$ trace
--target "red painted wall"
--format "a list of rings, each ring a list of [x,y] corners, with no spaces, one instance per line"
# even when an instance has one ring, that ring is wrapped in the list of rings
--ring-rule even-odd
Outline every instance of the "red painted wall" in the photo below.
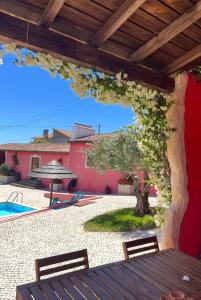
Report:
[[[192,76],[189,76],[185,99],[185,128],[184,133],[185,145],[187,168],[188,184],[189,202],[188,207],[183,219],[181,226],[179,244],[180,250],[189,254],[196,257],[200,256],[201,252],[201,83],[194,83]]]
[[[21,179],[26,179],[30,170],[30,156],[40,156],[41,160],[40,164],[42,165],[54,159],[57,160],[62,159],[63,165],[71,170],[78,176],[78,180],[76,190],[82,190],[86,192],[104,193],[106,185],[109,185],[113,193],[117,193],[118,189],[117,180],[123,175],[120,172],[108,171],[101,175],[97,173],[95,169],[91,169],[85,166],[85,159],[82,150],[86,145],[86,143],[76,142],[71,144],[69,153],[59,153],[37,152],[33,152],[10,151],[6,151],[6,163],[12,168],[12,157],[15,152],[17,152],[19,163],[15,168],[16,171],[21,173]],[[47,186],[50,180],[43,180],[43,183]],[[69,180],[63,180],[66,189]]]
[[[86,165],[83,150],[86,146],[86,143],[80,142],[72,142],[70,145],[70,149],[69,153],[64,153],[32,152],[12,151],[6,151],[6,163],[12,168],[12,157],[15,152],[17,152],[19,163],[15,168],[16,171],[21,173],[21,179],[26,179],[30,170],[30,160],[31,156],[37,156],[41,157],[40,165],[43,165],[50,161],[54,159],[57,160],[61,159],[64,166],[74,172],[78,177],[77,185],[75,190],[81,190],[86,192],[103,193],[105,192],[105,187],[108,185],[111,189],[112,193],[118,193],[118,187],[117,180],[123,176],[122,173],[109,170],[102,174],[97,173],[95,169],[89,168]],[[150,187],[150,195],[155,195],[156,193],[154,187]],[[69,180],[63,180],[65,189],[66,189],[68,184]],[[41,180],[47,187],[50,180]],[[143,180],[143,172],[141,172],[140,180]]]
[[[6,164],[7,164],[11,167],[13,166],[12,159],[13,154],[17,152],[17,157],[19,161],[19,163],[15,168],[15,172],[20,172],[22,180],[27,178],[30,171],[31,166],[31,162],[30,161],[32,156],[38,156],[41,158],[40,163],[40,165],[43,165],[47,163],[52,160],[57,160],[62,159],[62,161],[63,165],[67,167],[69,158],[68,157],[69,153],[59,153],[39,152],[33,152],[13,151],[6,151]],[[50,180],[43,180],[44,185],[48,185],[49,181]],[[64,182],[66,186],[67,180],[64,181]]]
[[[117,180],[122,177],[122,173],[109,170],[107,171],[103,174],[98,174],[95,169],[89,168],[85,165],[85,158],[83,152],[83,150],[86,144],[84,144],[80,142],[72,142],[71,145],[70,156],[69,169],[79,176],[78,181],[77,189],[82,189],[82,190],[90,192],[91,191],[103,193],[107,184],[111,189],[113,193],[117,193],[118,189],[118,187]]]

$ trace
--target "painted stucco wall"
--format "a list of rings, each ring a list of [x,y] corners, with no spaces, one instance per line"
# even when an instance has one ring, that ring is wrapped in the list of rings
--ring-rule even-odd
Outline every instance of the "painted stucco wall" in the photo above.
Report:
[[[71,150],[69,156],[69,167],[73,172],[79,176],[77,188],[86,191],[102,192],[102,194],[105,190],[106,185],[107,185],[111,188],[112,192],[113,193],[117,193],[118,189],[118,187],[117,180],[122,177],[122,173],[109,170],[107,171],[103,174],[98,174],[95,169],[88,168],[85,164],[85,158],[83,152],[83,150],[85,146],[86,145],[80,142],[74,142],[72,143],[71,144]]]
[[[179,246],[180,250],[186,252],[186,253],[196,257],[199,257],[201,253],[201,83],[194,83],[191,75],[188,81],[185,98],[185,122],[184,137],[185,143],[186,161],[186,165],[188,181],[188,187],[189,201],[188,206],[181,225],[180,233]]]
[[[15,172],[20,172],[22,180],[27,178],[28,174],[31,170],[31,157],[33,156],[40,157],[40,165],[43,165],[54,159],[57,160],[62,159],[62,161],[63,165],[67,167],[68,165],[69,158],[68,157],[69,153],[63,153],[37,152],[33,152],[13,151],[6,151],[6,164],[7,164],[11,167],[13,167],[12,158],[13,154],[17,152],[17,157],[19,161],[19,163],[15,168]],[[43,180],[44,185],[48,185],[49,181],[50,180]],[[66,186],[66,179],[64,182]]]
[[[57,160],[61,159],[64,166],[74,172],[78,177],[77,185],[75,190],[82,190],[86,192],[104,193],[107,185],[111,188],[112,193],[118,193],[118,187],[117,180],[123,176],[122,173],[109,170],[102,174],[97,173],[95,169],[90,168],[86,166],[85,158],[82,150],[86,147],[86,143],[80,142],[72,142],[70,145],[70,149],[69,153],[62,153],[34,152],[27,152],[17,151],[17,155],[20,164],[15,167],[16,171],[21,173],[21,179],[26,179],[30,171],[31,165],[31,156],[38,156],[41,158],[40,165],[43,165],[50,161],[54,159]],[[6,163],[11,167],[13,166],[12,159],[13,155],[16,151],[6,151]],[[150,189],[150,195],[155,195],[155,190],[152,186]],[[63,180],[65,188],[66,190],[69,180]],[[41,180],[47,187],[50,180]],[[141,171],[141,181],[143,177],[143,173]]]
[[[21,173],[21,179],[26,179],[30,171],[31,163],[31,156],[37,156],[41,157],[40,165],[46,164],[48,162],[54,159],[57,160],[62,159],[63,165],[73,171],[78,177],[78,182],[75,190],[82,190],[86,192],[104,193],[106,185],[109,185],[113,193],[117,193],[118,190],[117,181],[122,175],[121,173],[112,171],[107,171],[102,175],[97,173],[95,169],[91,169],[85,166],[85,159],[82,150],[86,144],[76,142],[71,144],[69,153],[58,153],[36,152],[23,152],[17,151],[17,156],[20,164],[15,167],[16,171]],[[12,157],[15,151],[6,151],[6,163],[12,168]],[[48,186],[49,180],[43,180],[44,184]],[[69,180],[64,180],[65,189]]]

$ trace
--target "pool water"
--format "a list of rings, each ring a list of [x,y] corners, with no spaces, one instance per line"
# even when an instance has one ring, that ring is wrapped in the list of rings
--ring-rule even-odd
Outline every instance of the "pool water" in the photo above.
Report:
[[[7,202],[0,202],[0,218],[21,213],[29,212],[30,211],[34,211],[35,209],[30,207],[19,204]]]

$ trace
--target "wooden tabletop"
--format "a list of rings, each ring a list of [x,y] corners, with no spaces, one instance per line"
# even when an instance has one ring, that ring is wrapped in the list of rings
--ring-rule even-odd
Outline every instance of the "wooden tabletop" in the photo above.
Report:
[[[170,249],[156,253],[143,256],[133,259],[128,262],[123,261],[111,264],[72,273],[43,280],[36,282],[23,285],[17,287],[17,300],[98,300],[132,300],[159,300],[161,294],[167,293],[171,290],[181,290],[187,295],[197,299],[201,299],[201,262],[185,254]],[[189,276],[190,280],[186,281],[182,280],[184,275]]]

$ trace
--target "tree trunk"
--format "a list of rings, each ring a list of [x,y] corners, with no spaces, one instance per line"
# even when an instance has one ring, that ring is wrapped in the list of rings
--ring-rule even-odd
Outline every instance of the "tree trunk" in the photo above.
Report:
[[[141,217],[145,215],[146,214],[151,214],[151,210],[149,204],[148,198],[149,194],[149,192],[144,192],[146,193],[138,193],[136,194],[137,202],[135,209],[135,216],[141,216]]]
[[[148,198],[149,198],[149,187],[150,189],[149,180],[149,176],[146,170],[144,170],[143,181],[142,183],[140,182],[139,177],[135,177],[134,179],[135,191],[135,195],[137,199],[137,203],[134,212],[135,216],[139,216],[141,217],[145,215],[146,214],[151,214],[151,211]]]
[[[186,211],[189,199],[187,187],[186,159],[185,153],[184,138],[184,112],[185,108],[184,104],[186,87],[188,78],[186,74],[180,74],[176,77],[175,84],[175,91],[173,95],[173,98],[175,102],[172,106],[167,115],[168,125],[169,123],[170,128],[176,128],[175,132],[171,134],[170,138],[167,144],[168,155],[168,159],[170,164],[171,172],[171,180],[172,198],[172,202],[170,207],[167,212],[163,228],[161,240],[161,249],[173,248],[178,249],[178,243],[180,231],[180,227],[185,211]]]

